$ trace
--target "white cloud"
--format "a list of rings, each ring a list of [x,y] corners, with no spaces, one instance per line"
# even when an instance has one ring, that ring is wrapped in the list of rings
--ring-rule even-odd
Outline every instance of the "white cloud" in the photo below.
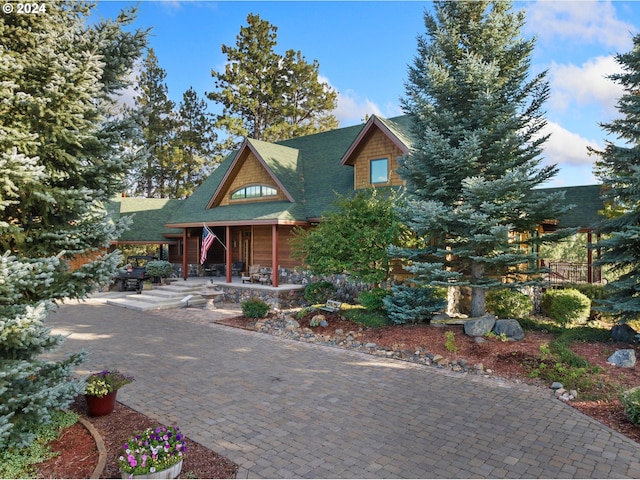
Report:
[[[594,141],[588,140],[581,136],[568,130],[556,123],[552,122],[548,122],[545,133],[550,133],[551,136],[544,146],[545,164],[557,164],[561,169],[565,166],[578,166],[593,165],[595,158],[587,154],[587,145],[596,148],[602,148]]]
[[[360,98],[358,94],[352,90],[347,90],[345,94],[341,92],[334,86],[333,86],[328,78],[319,74],[318,77],[319,81],[328,85],[328,87],[338,92],[337,107],[333,112],[339,122],[340,127],[348,126],[364,122],[364,118],[373,114],[383,116],[377,105],[372,101],[367,98],[365,99]]]
[[[556,42],[560,39],[570,39],[573,44],[598,44],[615,50],[619,52],[629,50],[631,46],[631,35],[638,30],[633,24],[618,18],[614,2],[606,1],[539,1],[530,4],[527,8],[527,28],[537,35],[540,40]]]
[[[367,98],[363,99],[358,96],[354,91],[347,91],[347,93],[338,93],[338,102],[337,109],[333,112],[339,121],[341,126],[345,126],[357,124],[363,122],[367,116],[373,114],[383,116],[377,105],[371,100]]]
[[[622,86],[606,77],[615,73],[621,73],[622,69],[612,56],[602,56],[591,59],[579,66],[571,64],[562,65],[552,62],[550,69],[550,81],[551,89],[550,104],[553,108],[563,111],[572,106],[584,106],[590,104],[598,104],[602,110],[610,114],[615,113],[616,109],[616,104],[623,92]]]

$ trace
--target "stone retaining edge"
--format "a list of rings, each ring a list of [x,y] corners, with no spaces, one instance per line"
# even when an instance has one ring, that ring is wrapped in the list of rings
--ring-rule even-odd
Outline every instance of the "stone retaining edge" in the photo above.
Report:
[[[83,418],[79,418],[79,420],[90,433],[93,437],[97,447],[99,456],[98,457],[98,462],[90,478],[93,479],[99,479],[106,465],[107,457],[107,453],[105,445],[103,440],[101,436],[94,426],[88,421]]]

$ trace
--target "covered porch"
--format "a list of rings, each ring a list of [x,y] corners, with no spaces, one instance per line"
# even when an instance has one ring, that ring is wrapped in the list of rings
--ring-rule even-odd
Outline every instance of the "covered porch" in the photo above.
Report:
[[[182,265],[181,275],[184,279],[195,274],[209,276],[218,284],[241,285],[289,289],[290,285],[288,273],[299,264],[291,258],[291,249],[289,242],[293,235],[293,229],[301,222],[286,222],[280,221],[262,222],[256,221],[251,224],[230,224],[220,225],[213,222],[198,226],[192,225],[183,227],[181,237],[173,250],[173,256]]]

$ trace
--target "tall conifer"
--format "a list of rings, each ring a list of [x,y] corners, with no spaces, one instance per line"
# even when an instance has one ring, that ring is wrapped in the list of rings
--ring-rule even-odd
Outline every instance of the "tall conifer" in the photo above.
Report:
[[[120,145],[130,131],[127,119],[115,115],[115,96],[123,88],[145,41],[145,32],[126,32],[125,27],[133,21],[133,11],[124,12],[115,19],[88,26],[91,5],[79,2],[44,2],[45,12],[26,15],[4,13],[0,18],[0,213],[0,448],[30,443],[35,427],[48,422],[53,409],[66,406],[82,388],[82,382],[71,381],[72,370],[84,359],[80,353],[55,361],[42,358],[62,343],[63,337],[52,334],[45,322],[47,311],[63,298],[81,298],[110,279],[120,259],[118,254],[104,254],[103,250],[123,226],[109,222],[103,203],[122,189],[126,165],[120,154]],[[79,268],[70,269],[71,260],[82,256],[87,262]]]
[[[246,137],[272,142],[298,136],[325,131],[339,126],[337,120],[330,112],[336,107],[337,93],[318,78],[319,63],[315,61],[309,65],[301,53],[290,50],[283,56],[276,53],[273,48],[277,45],[277,28],[257,15],[248,14],[246,26],[241,27],[234,46],[222,45],[222,52],[228,56],[224,72],[211,71],[216,91],[208,93],[208,98],[222,105],[223,111],[216,119],[216,126],[224,130],[229,135],[223,145],[226,150],[234,149]]]
[[[412,269],[420,281],[437,285],[472,287],[471,315],[478,316],[485,313],[485,290],[498,286],[505,277],[515,286],[527,281],[537,268],[534,244],[539,240],[535,234],[542,220],[557,218],[559,195],[543,196],[532,189],[551,179],[557,172],[556,166],[541,166],[541,147],[548,137],[541,133],[545,123],[542,107],[549,94],[546,72],[530,75],[530,60],[535,41],[522,38],[521,33],[525,20],[524,12],[513,12],[511,1],[435,1],[435,14],[425,13],[426,34],[418,39],[418,53],[409,69],[403,108],[414,118],[413,133],[416,139],[412,153],[401,161],[400,172],[413,199],[402,213],[408,225],[423,238],[429,247],[399,252],[413,262]]]
[[[602,310],[614,316],[618,321],[623,322],[640,318],[640,189],[640,142],[638,136],[640,122],[640,34],[633,37],[633,46],[630,52],[616,55],[616,59],[623,69],[623,73],[613,74],[609,78],[623,87],[624,92],[617,105],[622,117],[602,125],[604,130],[623,143],[617,144],[610,140],[606,140],[604,150],[590,150],[601,157],[596,163],[596,174],[603,183],[602,197],[606,204],[609,217],[598,227],[598,233],[604,235],[604,239],[595,246],[601,250],[600,265],[607,266],[617,275],[617,279],[607,284],[608,298],[599,302],[602,306]]]

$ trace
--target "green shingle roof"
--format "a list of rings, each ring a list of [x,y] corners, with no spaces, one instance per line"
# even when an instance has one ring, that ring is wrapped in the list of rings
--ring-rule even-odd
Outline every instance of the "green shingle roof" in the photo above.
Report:
[[[348,196],[353,194],[353,167],[342,165],[341,161],[366,126],[362,124],[273,143],[248,139],[243,147],[252,149],[293,201],[260,201],[207,208],[216,192],[231,170],[240,151],[235,152],[228,156],[196,190],[189,198],[166,205],[170,213],[156,213],[158,222],[164,215],[167,227],[177,228],[202,224],[236,224],[294,222],[306,222],[320,219],[330,208],[337,194]],[[566,191],[565,202],[577,206],[559,219],[560,227],[593,227],[599,218],[598,211],[604,209],[599,195],[600,187],[596,185],[585,186],[541,189],[550,192],[561,190]],[[412,144],[411,119],[408,114],[390,119],[375,117],[399,142],[410,148]],[[144,236],[146,230],[156,238],[159,234],[149,227],[154,214],[151,210],[142,217],[140,228],[136,225],[135,238]]]
[[[575,205],[573,208],[558,218],[558,228],[593,228],[602,218],[598,212],[604,209],[604,205],[600,195],[601,185],[589,185],[585,186],[562,187],[541,189],[539,191],[553,193],[560,191],[565,191],[564,205]]]
[[[109,201],[106,208],[114,222],[123,216],[131,217],[132,223],[129,229],[121,234],[117,241],[124,243],[130,242],[163,243],[167,241],[165,235],[173,233],[181,233],[180,229],[167,229],[165,225],[173,213],[180,207],[182,200],[149,198],[126,197],[117,197]]]

